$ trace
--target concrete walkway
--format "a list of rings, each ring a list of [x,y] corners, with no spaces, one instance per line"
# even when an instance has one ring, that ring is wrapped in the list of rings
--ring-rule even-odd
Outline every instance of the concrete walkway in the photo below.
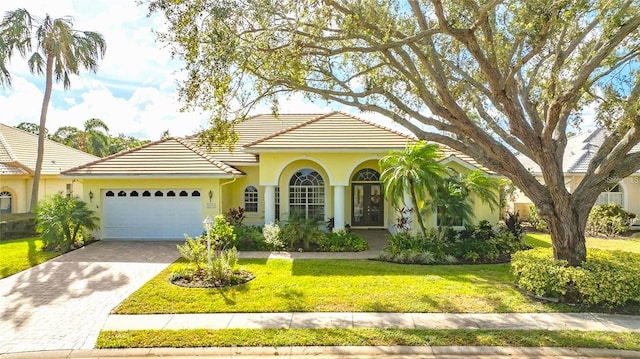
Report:
[[[640,317],[636,316],[589,313],[515,313],[493,314],[423,313],[297,313],[237,313],[191,314],[127,315],[110,315],[102,329],[115,331],[151,329],[161,330],[166,329],[220,329],[243,328],[261,329],[274,328],[278,329],[323,328],[389,328],[412,329],[517,329],[604,331],[625,332],[640,332]]]

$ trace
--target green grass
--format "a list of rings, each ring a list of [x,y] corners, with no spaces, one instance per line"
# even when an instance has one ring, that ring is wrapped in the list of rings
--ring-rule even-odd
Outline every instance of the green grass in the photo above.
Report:
[[[241,267],[255,274],[256,278],[249,283],[235,287],[220,289],[183,288],[169,283],[171,266],[147,283],[118,306],[114,312],[121,314],[240,312],[471,312],[477,313],[577,311],[569,306],[543,304],[532,300],[515,290],[509,264],[489,265],[403,265],[377,261],[357,260],[241,260]]]
[[[530,347],[571,347],[640,350],[640,333],[619,333],[609,332],[522,330],[484,330],[462,329],[444,330],[394,329],[225,329],[223,330],[148,330],[126,331],[101,331],[97,341],[97,348],[202,347],[260,346],[265,347],[300,346],[374,346],[379,345],[442,346],[507,346]]]
[[[587,249],[592,248],[607,250],[618,250],[637,253],[640,253],[640,239],[631,238],[629,239],[616,239],[594,238],[587,237],[586,240]],[[551,248],[551,238],[549,234],[539,233],[528,233],[523,240],[534,247],[540,247]]]
[[[61,254],[57,252],[42,251],[43,241],[37,237],[29,238],[4,241],[0,241],[0,278],[4,278],[44,262]]]

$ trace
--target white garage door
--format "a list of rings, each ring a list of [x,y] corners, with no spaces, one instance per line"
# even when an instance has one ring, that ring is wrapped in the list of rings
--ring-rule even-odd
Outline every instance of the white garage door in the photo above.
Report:
[[[131,239],[170,240],[183,240],[185,232],[193,237],[202,233],[202,201],[199,190],[179,189],[143,189],[121,190],[102,190],[102,221],[101,226],[104,239]]]

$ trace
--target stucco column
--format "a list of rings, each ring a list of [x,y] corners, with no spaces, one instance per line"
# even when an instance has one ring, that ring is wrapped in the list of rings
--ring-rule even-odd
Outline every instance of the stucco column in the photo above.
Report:
[[[345,221],[345,187],[347,186],[341,185],[333,186],[334,199],[333,197],[334,209],[334,226],[333,231],[336,231],[344,229]]]
[[[276,218],[275,213],[275,186],[271,185],[266,185],[268,186],[264,186],[264,216],[265,224],[274,223]]]

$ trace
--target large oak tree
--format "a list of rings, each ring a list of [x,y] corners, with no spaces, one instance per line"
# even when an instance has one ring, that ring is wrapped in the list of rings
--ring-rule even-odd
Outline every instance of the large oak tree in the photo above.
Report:
[[[508,177],[530,197],[550,227],[555,257],[568,260],[571,265],[578,265],[586,259],[584,232],[588,213],[599,193],[609,185],[609,178],[625,178],[640,168],[640,153],[630,151],[640,140],[638,61],[640,13],[638,0],[409,0],[149,0],[150,11],[164,14],[170,28],[160,36],[185,63],[187,74],[179,92],[186,105],[217,110],[213,123],[222,125],[225,119],[240,117],[261,100],[277,100],[279,93],[300,91],[315,99],[322,99],[385,115],[412,131],[420,139],[439,142],[469,155],[488,168]],[[591,161],[586,177],[572,194],[566,191],[562,160],[566,148],[568,127],[579,124],[585,108],[595,110],[598,120],[611,131]],[[516,152],[528,157],[542,168],[544,184],[536,178],[516,159]]]

